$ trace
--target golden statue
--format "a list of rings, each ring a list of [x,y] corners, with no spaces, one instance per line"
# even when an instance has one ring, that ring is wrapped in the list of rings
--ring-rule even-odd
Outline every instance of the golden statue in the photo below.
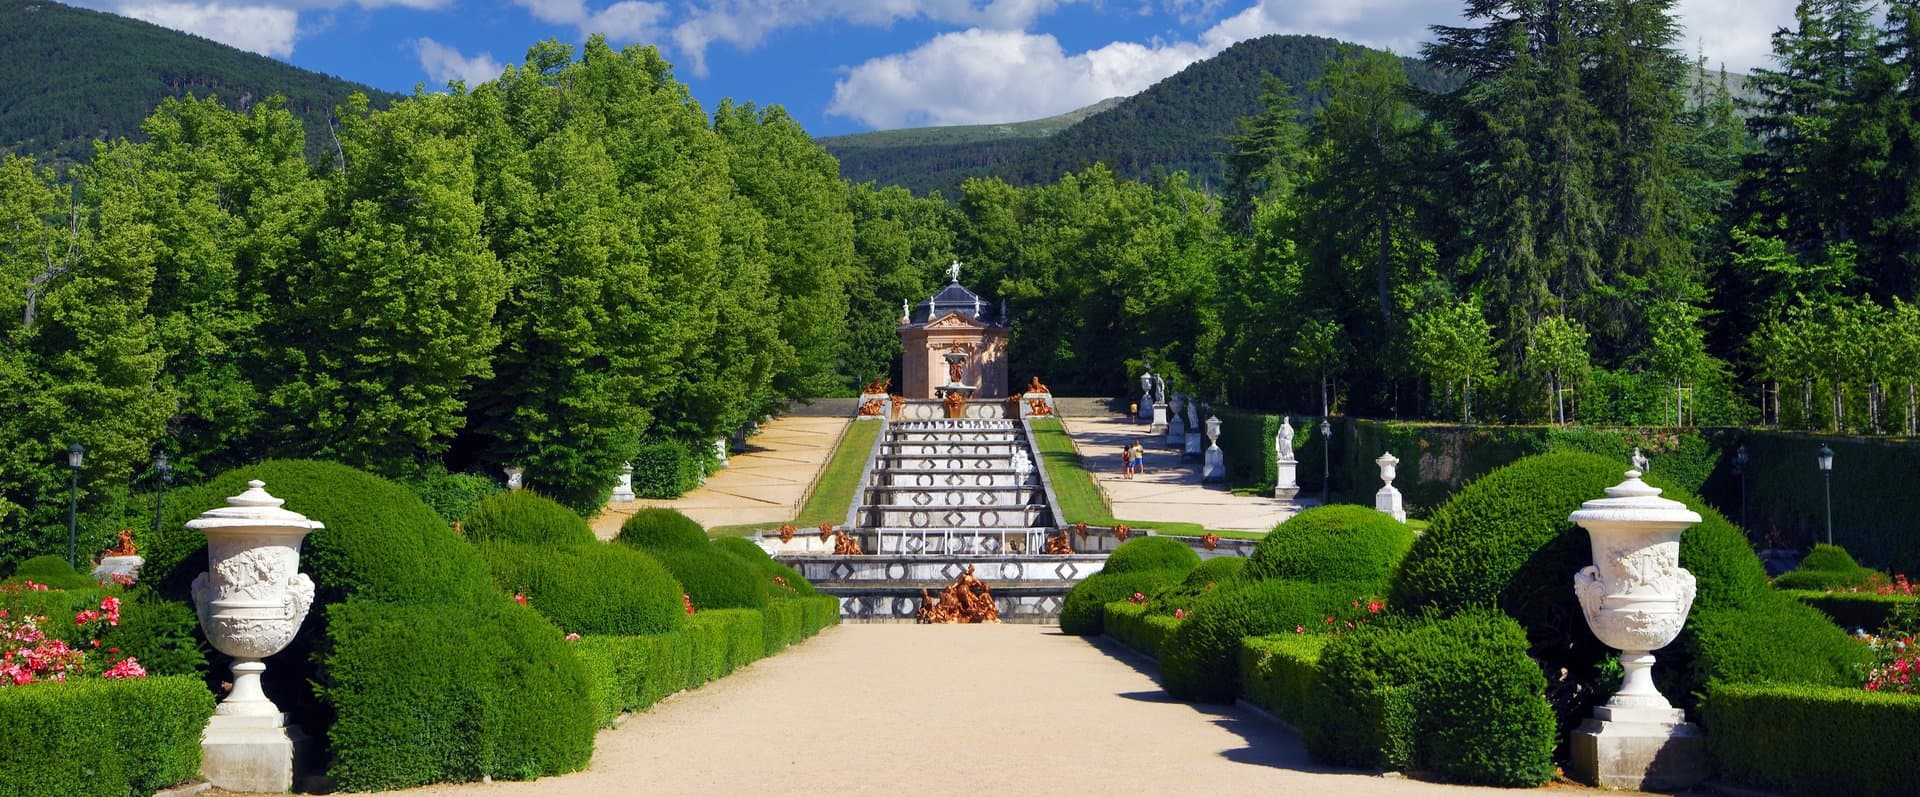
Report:
[[[867,384],[863,390],[864,393],[873,394],[882,394],[887,392],[890,386],[891,381],[890,377],[884,376],[880,376]]]
[[[1074,553],[1072,546],[1072,531],[1064,529],[1057,535],[1050,535],[1047,540],[1045,553],[1052,555],[1069,555]]]
[[[865,555],[857,538],[843,531],[836,531],[834,535],[835,540],[834,555]]]
[[[133,541],[130,529],[123,528],[118,533],[118,544],[104,553],[105,556],[137,556],[136,547]]]
[[[778,529],[780,540],[784,543],[790,542],[795,536],[797,530],[792,524],[783,524]]]
[[[944,400],[948,419],[964,418],[964,410],[967,400],[965,396],[956,390],[946,394]]]
[[[1215,550],[1221,538],[1217,533],[1209,532],[1201,538],[1206,550],[1211,551]]]
[[[1051,392],[1049,388],[1040,382],[1037,376],[1032,376],[1028,387],[1025,392],[1030,393],[1043,393],[1050,394]]]
[[[1123,524],[1119,524],[1112,527],[1112,533],[1118,542],[1125,542],[1129,537],[1131,533],[1131,528]]]
[[[921,604],[915,618],[922,623],[999,623],[997,607],[987,586],[973,575],[975,569],[970,564],[953,584],[943,590],[937,602],[923,587]]]
[[[859,408],[859,415],[865,417],[877,417],[881,415],[886,401],[879,398],[873,398],[862,402]]]

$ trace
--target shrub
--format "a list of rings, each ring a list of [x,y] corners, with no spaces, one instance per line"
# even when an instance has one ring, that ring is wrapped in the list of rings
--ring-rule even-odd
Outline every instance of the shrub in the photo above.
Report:
[[[1818,611],[1781,595],[1743,607],[1694,609],[1677,643],[1669,647],[1681,656],[1667,664],[1686,668],[1688,691],[1698,691],[1712,683],[1776,683],[1859,687],[1871,653],[1866,646],[1851,638]]]
[[[616,538],[618,542],[647,550],[656,550],[668,548],[703,548],[709,546],[709,539],[704,529],[696,522],[675,510],[663,508],[642,508],[624,522]]]
[[[1127,599],[1135,593],[1150,593],[1161,586],[1177,582],[1184,574],[1178,571],[1154,570],[1127,572],[1111,572],[1103,570],[1073,585],[1063,601],[1059,614],[1060,629],[1064,634],[1087,636],[1100,635],[1104,629],[1104,608],[1107,603]]]
[[[818,594],[814,587],[796,570],[777,561],[761,547],[750,540],[738,537],[722,537],[714,540],[714,544],[726,551],[744,560],[760,575],[771,599],[801,596],[812,596]],[[775,578],[783,580],[787,588],[781,588]]]
[[[327,645],[317,692],[339,715],[328,734],[333,756],[328,773],[343,789],[356,791],[401,788],[443,781],[471,781],[485,777],[520,780],[577,770],[588,763],[599,716],[584,668],[568,649],[559,629],[532,611],[498,595],[467,604],[405,605],[355,599],[329,608]]]
[[[757,609],[768,605],[768,594],[762,578],[744,561],[715,546],[707,545],[702,548],[676,548],[652,549],[647,552],[668,569],[680,584],[697,609]]]
[[[1424,769],[1463,782],[1505,786],[1537,786],[1554,776],[1555,715],[1543,696],[1546,682],[1537,664],[1527,656],[1527,635],[1513,619],[1494,611],[1470,610],[1449,618],[1362,627],[1329,641],[1319,660],[1328,703],[1317,714],[1322,726],[1307,736],[1310,752],[1334,762],[1380,767]]]
[[[1825,591],[1866,585],[1877,577],[1884,581],[1884,574],[1861,566],[1841,547],[1822,543],[1816,545],[1794,570],[1785,573],[1774,580],[1773,586],[1778,589]]]
[[[765,618],[762,612],[745,609],[717,609],[697,613],[688,618],[689,625],[708,625],[717,627],[721,666],[714,678],[718,678],[767,655],[764,630]]]
[[[192,779],[200,773],[201,738],[215,703],[210,693],[197,677],[151,677],[119,680],[87,679],[0,688],[0,784],[17,797],[122,797],[129,794],[148,794]]]
[[[1306,510],[1279,524],[1257,544],[1242,576],[1248,580],[1278,578],[1325,582],[1385,581],[1413,544],[1415,536],[1406,525],[1375,509],[1354,505],[1332,505]]]
[[[1915,606],[1916,596],[1901,594],[1881,594],[1870,592],[1838,592],[1783,590],[1783,594],[1820,611],[1842,629],[1854,629],[1876,631],[1886,626],[1896,608]]]
[[[1227,589],[1218,589],[1201,597],[1161,650],[1161,681],[1169,694],[1179,699],[1220,703],[1232,701],[1237,694],[1240,639],[1244,637],[1294,631],[1297,627],[1313,634],[1347,629],[1367,613],[1365,607],[1378,587],[1367,583],[1319,583],[1278,579],[1240,582]]]
[[[1324,722],[1318,713],[1327,701],[1319,663],[1324,646],[1335,637],[1329,635],[1289,633],[1259,637],[1242,638],[1240,650],[1241,695],[1291,724],[1303,734],[1313,733]]]
[[[632,483],[635,494],[643,498],[676,498],[699,485],[704,475],[703,456],[697,444],[671,439],[655,439],[643,443],[631,461],[634,467]]]
[[[119,648],[120,654],[137,659],[149,675],[199,675],[207,669],[207,656],[198,636],[199,622],[195,609],[184,603],[165,600],[149,589],[141,588],[127,592],[122,603],[120,622],[101,636],[101,648]]]
[[[478,503],[490,496],[503,492],[505,488],[493,479],[483,475],[467,473],[449,473],[441,469],[436,469],[423,476],[405,481],[406,486],[448,523],[465,518]]]
[[[101,586],[90,575],[78,573],[62,556],[46,555],[28,559],[19,563],[12,574],[6,579],[6,583],[15,584],[29,580],[57,589],[86,589]]]
[[[1144,536],[1124,542],[1110,554],[1102,569],[1102,573],[1115,574],[1156,570],[1174,571],[1179,576],[1183,576],[1199,564],[1199,557],[1188,545],[1174,538],[1155,536]]]
[[[1183,609],[1190,609],[1202,594],[1217,589],[1224,589],[1231,585],[1248,560],[1241,557],[1216,557],[1204,560],[1179,582],[1160,587],[1151,594],[1145,605],[1146,612],[1153,615],[1170,616]]]
[[[1128,647],[1148,657],[1158,659],[1165,642],[1175,632],[1181,621],[1171,616],[1150,614],[1146,606],[1125,601],[1107,603],[1104,609],[1104,633]]]
[[[462,521],[462,528],[468,540],[475,542],[497,541],[533,545],[570,545],[594,543],[597,539],[586,521],[565,506],[530,491],[521,490],[497,493],[477,503]]]
[[[1920,696],[1869,692],[1852,687],[1724,685],[1712,687],[1703,702],[1702,720],[1707,729],[1707,744],[1724,778],[1799,795],[1843,797],[1913,794],[1914,789],[1913,740],[1920,737]]]
[[[583,634],[657,634],[679,627],[685,618],[681,586],[667,569],[642,551],[602,542],[554,546],[532,545],[498,541],[481,543],[477,546],[496,584],[503,592],[525,595],[530,606],[565,631]]]
[[[1220,556],[1203,560],[1188,573],[1182,583],[1187,585],[1204,587],[1208,583],[1222,585],[1238,578],[1248,563],[1248,558],[1236,556]]]

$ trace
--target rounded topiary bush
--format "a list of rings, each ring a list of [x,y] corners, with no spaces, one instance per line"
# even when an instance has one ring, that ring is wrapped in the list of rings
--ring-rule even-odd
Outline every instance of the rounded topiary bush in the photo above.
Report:
[[[370,791],[485,778],[521,780],[582,769],[590,759],[598,718],[584,669],[566,645],[560,628],[498,593],[484,600],[451,604],[399,604],[355,599],[330,608],[327,622],[328,643],[318,693],[339,715],[327,735],[333,760],[327,772],[344,791]]]
[[[680,627],[685,616],[681,586],[664,566],[639,550],[603,542],[558,546],[492,541],[477,544],[496,585],[506,592],[526,597],[528,605],[566,632],[600,635],[632,635],[665,633]]]
[[[7,583],[19,583],[27,580],[56,589],[81,589],[94,588],[100,586],[90,575],[82,574],[67,563],[64,557],[55,555],[44,555],[31,558],[20,562],[6,579]]]
[[[1884,580],[1884,575],[1874,570],[1860,566],[1843,547],[1821,543],[1816,545],[1795,569],[1776,578],[1773,583],[1775,588],[1823,591],[1865,585],[1878,576]]]
[[[1101,634],[1104,629],[1104,607],[1111,602],[1129,599],[1133,594],[1150,595],[1160,587],[1178,582],[1184,573],[1172,570],[1148,570],[1125,572],[1103,570],[1073,585],[1063,601],[1059,614],[1060,629],[1065,634],[1088,636]]]
[[[1698,693],[1714,682],[1749,684],[1803,684],[1857,687],[1863,682],[1861,676],[1872,657],[1870,648],[1854,639],[1817,610],[1785,595],[1769,595],[1746,606],[1697,609],[1691,613],[1678,641],[1662,653],[1662,664],[1685,669],[1687,692]]]
[[[1542,695],[1546,682],[1537,664],[1527,656],[1527,635],[1511,618],[1491,610],[1470,610],[1449,618],[1425,617],[1359,628],[1329,641],[1319,660],[1328,703],[1302,735],[1316,757],[1343,764],[1394,769],[1418,769],[1463,782],[1516,787],[1537,786],[1552,778],[1557,734],[1553,712]]]
[[[1257,545],[1242,576],[1249,580],[1280,578],[1314,581],[1374,581],[1387,579],[1415,541],[1413,532],[1404,524],[1377,510],[1355,505],[1331,505],[1306,510],[1279,524]]]
[[[1201,594],[1217,589],[1228,588],[1249,561],[1245,557],[1223,556],[1203,560],[1179,582],[1164,586],[1149,595],[1147,610],[1148,614],[1173,615],[1178,610],[1189,608],[1195,604]]]
[[[796,570],[779,562],[758,545],[747,539],[738,537],[722,537],[714,540],[715,545],[747,562],[764,580],[769,596],[774,598],[814,596],[818,594],[814,587]],[[782,588],[776,578],[781,579],[787,587]]]
[[[1182,576],[1200,563],[1199,556],[1185,543],[1173,538],[1156,536],[1144,536],[1127,541],[1110,553],[1102,569],[1101,573],[1112,574],[1156,570],[1171,570]]]
[[[616,541],[646,550],[658,550],[668,548],[703,548],[709,546],[709,538],[702,526],[678,511],[664,508],[643,508],[623,522]]]
[[[535,545],[575,545],[595,542],[596,538],[586,521],[567,507],[530,491],[520,490],[494,494],[476,503],[462,520],[461,527],[468,540],[475,542],[497,541]]]
[[[1248,558],[1235,556],[1220,556],[1203,560],[1185,576],[1182,585],[1201,586],[1211,583],[1218,585],[1223,585],[1238,578],[1248,563]]]
[[[1597,455],[1560,451],[1526,458],[1491,473],[1460,491],[1436,510],[1426,533],[1417,539],[1392,580],[1392,604],[1408,612],[1431,606],[1447,613],[1472,606],[1497,606],[1520,620],[1534,638],[1577,636],[1592,639],[1570,586],[1573,573],[1592,563],[1589,536],[1567,518],[1586,501],[1604,497],[1606,489],[1622,481],[1626,465]],[[1680,562],[1698,579],[1697,606],[1739,605],[1766,589],[1764,569],[1741,533],[1712,508],[1649,473],[1645,481],[1702,515],[1703,521],[1683,533]]]
[[[709,543],[703,543],[703,547],[695,548],[668,547],[644,550],[673,574],[697,609],[747,608],[756,609],[767,605],[769,592],[765,581],[753,567],[743,559]]]
[[[1242,581],[1201,595],[1160,651],[1161,680],[1168,693],[1178,699],[1221,703],[1233,701],[1239,691],[1238,666],[1240,640],[1244,637],[1296,631],[1315,633],[1347,629],[1365,610],[1377,587],[1364,583],[1323,583],[1277,579]]]

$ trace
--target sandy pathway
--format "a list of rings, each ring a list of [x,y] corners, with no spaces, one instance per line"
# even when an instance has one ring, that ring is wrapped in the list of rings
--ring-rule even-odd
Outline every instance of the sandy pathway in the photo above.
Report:
[[[1419,795],[1505,793],[1326,770],[1311,763],[1295,737],[1277,724],[1230,707],[1198,707],[1170,701],[1151,678],[1129,662],[1048,625],[934,626],[876,624],[843,626],[691,693],[680,695],[600,736],[592,765],[587,772],[530,782],[434,787],[405,793],[428,795],[537,795],[998,794]]]

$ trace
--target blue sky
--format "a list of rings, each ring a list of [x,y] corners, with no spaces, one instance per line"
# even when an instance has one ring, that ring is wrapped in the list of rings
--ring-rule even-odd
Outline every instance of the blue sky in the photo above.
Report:
[[[522,59],[529,44],[547,38],[576,43],[600,31],[616,44],[658,45],[699,100],[710,109],[723,98],[785,106],[812,134],[827,135],[912,126],[1004,122],[1043,117],[1139,90],[1242,39],[1273,33],[1315,33],[1412,54],[1427,36],[1426,25],[1458,23],[1460,0],[693,0],[520,0],[486,3],[465,0],[82,0],[81,5],[131,16],[374,86],[404,92],[421,83],[433,90],[456,78],[475,83]],[[1770,32],[1792,20],[1793,0],[1678,0],[1683,48],[1741,72],[1767,63]]]

